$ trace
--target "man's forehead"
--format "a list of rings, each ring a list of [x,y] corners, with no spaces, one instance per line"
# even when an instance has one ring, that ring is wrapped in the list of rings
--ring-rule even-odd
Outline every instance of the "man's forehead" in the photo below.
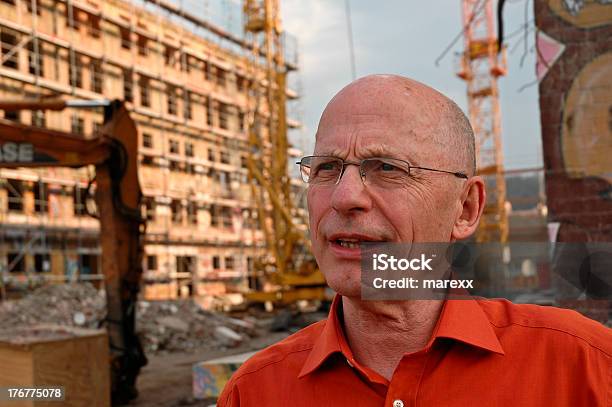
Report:
[[[370,157],[376,156],[381,157],[394,157],[401,158],[396,148],[385,144],[377,143],[379,144],[365,145],[357,149],[357,156]],[[328,145],[324,145],[319,148],[316,151],[318,155],[327,155],[341,157],[345,157],[348,152],[346,146]]]
[[[332,112],[322,119],[317,132],[315,150],[316,155],[330,155],[345,157],[352,153],[361,158],[376,156],[383,157],[392,157],[404,159],[415,158],[415,152],[425,149],[429,141],[428,133],[419,122],[407,115],[401,116],[384,110],[371,113],[357,112],[349,109],[344,111]]]
[[[393,132],[365,131],[361,131],[356,133],[346,132],[329,133],[317,139],[315,146],[315,155],[326,155],[338,157],[345,159],[352,155],[359,159],[374,157],[381,157],[396,158],[406,160],[413,164],[416,164],[422,161],[419,157],[427,154],[427,147],[422,143],[417,142],[409,133],[401,134]]]

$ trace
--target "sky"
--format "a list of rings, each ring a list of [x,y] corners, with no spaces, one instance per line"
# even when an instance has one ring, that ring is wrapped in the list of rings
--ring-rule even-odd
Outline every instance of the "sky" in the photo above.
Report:
[[[460,0],[417,1],[413,0],[349,0],[350,7],[357,77],[375,73],[390,73],[408,76],[431,86],[453,99],[467,114],[466,84],[455,75],[458,58],[454,55],[463,49],[462,37],[436,67],[435,60],[462,30]],[[281,0],[281,7],[283,28],[297,38],[299,50],[299,71],[291,83],[300,83],[301,98],[296,107],[304,126],[291,136],[293,142],[307,153],[312,152],[314,136],[321,113],[333,95],[352,80],[345,0]],[[531,168],[542,166],[538,95],[535,71],[533,17],[533,0],[507,0],[504,11],[505,33],[517,32],[508,41],[508,75],[499,80],[502,120],[502,133],[504,152],[504,164],[507,169]],[[524,53],[524,22],[528,20],[527,53]]]

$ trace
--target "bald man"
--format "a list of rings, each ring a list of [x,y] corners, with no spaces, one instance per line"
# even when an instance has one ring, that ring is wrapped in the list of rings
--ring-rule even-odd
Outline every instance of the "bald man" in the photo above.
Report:
[[[365,301],[361,295],[360,242],[451,242],[467,238],[475,231],[485,203],[484,181],[475,175],[474,138],[470,124],[455,103],[428,86],[400,76],[375,75],[359,79],[341,90],[328,104],[319,123],[314,154],[299,161],[303,177],[308,184],[308,205],[313,253],[330,287],[337,292],[328,319],[310,326],[253,356],[232,376],[219,399],[218,406],[550,406],[612,406],[612,331],[571,311],[527,305],[515,305],[507,301],[475,299],[456,300],[444,299],[393,301]]]

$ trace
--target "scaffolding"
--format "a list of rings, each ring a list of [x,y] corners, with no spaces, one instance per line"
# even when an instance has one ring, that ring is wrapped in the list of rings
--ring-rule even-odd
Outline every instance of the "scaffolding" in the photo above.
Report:
[[[160,187],[145,187],[146,212],[153,218],[167,211],[171,212],[147,234],[147,243],[152,247],[165,247],[165,261],[161,264],[168,274],[182,266],[169,260],[173,256],[190,256],[197,252],[187,247],[213,247],[223,261],[236,254],[238,261],[228,260],[233,269],[215,268],[214,273],[233,279],[246,276],[236,265],[246,268],[261,247],[261,234],[252,218],[256,207],[245,190],[248,180],[243,158],[249,154],[246,126],[247,105],[246,94],[250,81],[247,60],[253,46],[236,34],[236,26],[241,30],[240,9],[234,0],[221,2],[220,12],[207,3],[186,0],[174,3],[160,0],[110,1],[48,0],[15,0],[0,3],[4,11],[0,20],[0,94],[14,94],[11,85],[19,82],[21,97],[44,97],[58,94],[87,99],[104,97],[125,99],[148,137],[153,139],[152,146],[143,148],[141,154],[141,167],[160,169],[154,177],[145,177],[145,183],[154,179]],[[102,121],[100,112],[76,113],[67,118],[52,112],[38,111],[31,114],[31,123],[38,126],[68,128],[74,133],[86,135],[97,132]],[[204,233],[198,228],[203,212],[212,213],[218,207],[223,215],[231,211],[230,221],[223,220],[215,227],[222,233]],[[298,65],[294,39],[284,34],[283,41],[288,44],[286,64],[294,68]],[[177,270],[173,277],[201,279],[197,271],[203,267],[193,263],[190,277]],[[29,113],[5,112],[5,118],[24,121]],[[250,234],[235,226],[236,218],[244,218]],[[226,19],[220,26],[209,20],[213,13]],[[179,152],[170,151],[175,140],[180,144]],[[76,179],[83,175],[64,173],[68,179]],[[189,188],[170,188],[178,184],[190,184]],[[183,229],[187,231],[177,239],[175,231]],[[167,281],[170,275],[158,275],[160,281]],[[290,126],[299,127],[299,121],[291,121]],[[185,246],[181,253],[175,246]],[[41,177],[46,170],[37,170]],[[288,91],[293,99],[296,93]]]
[[[0,263],[0,298],[7,298],[6,286],[23,290],[34,288],[49,282],[64,282],[85,281],[102,282],[104,277],[97,271],[101,269],[100,248],[97,242],[97,221],[84,219],[85,211],[84,206],[85,198],[81,196],[87,189],[86,183],[81,181],[69,182],[55,178],[52,174],[31,174],[31,181],[26,181],[23,173],[2,169],[0,173],[5,185],[7,206],[8,210],[0,219],[3,226],[0,232],[0,250],[5,256],[5,260]],[[66,200],[50,200],[50,188],[72,190],[72,202],[69,206]],[[74,211],[71,226],[61,225],[50,218],[49,213],[66,213]],[[61,274],[56,271],[58,261],[65,267],[66,272]],[[72,247],[66,245],[67,240],[77,243]]]

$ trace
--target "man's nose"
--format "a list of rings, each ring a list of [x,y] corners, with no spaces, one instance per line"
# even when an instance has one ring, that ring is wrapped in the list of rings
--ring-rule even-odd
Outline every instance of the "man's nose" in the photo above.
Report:
[[[338,183],[334,186],[334,190],[332,194],[331,201],[332,208],[339,212],[366,211],[370,209],[372,204],[371,199],[363,183],[359,170],[359,166],[353,165],[347,165]]]

